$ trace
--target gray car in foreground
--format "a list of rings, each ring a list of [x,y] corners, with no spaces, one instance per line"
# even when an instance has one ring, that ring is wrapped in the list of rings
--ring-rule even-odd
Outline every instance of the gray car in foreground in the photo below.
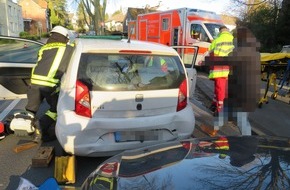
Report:
[[[290,189],[290,150],[289,139],[276,137],[238,136],[230,136],[228,137],[218,137],[199,139],[191,139],[179,142],[176,141],[124,152],[105,161],[87,178],[81,189],[186,189]]]

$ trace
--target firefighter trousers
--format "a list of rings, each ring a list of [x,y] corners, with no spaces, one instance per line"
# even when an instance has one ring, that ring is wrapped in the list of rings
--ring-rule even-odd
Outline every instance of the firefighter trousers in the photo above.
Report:
[[[217,109],[217,112],[220,112],[222,110],[224,103],[224,99],[227,98],[228,79],[225,77],[221,77],[219,78],[215,78],[214,81],[214,95],[212,103],[212,105],[215,105]]]
[[[28,90],[27,95],[28,102],[25,108],[28,111],[33,112],[31,113],[42,115],[40,119],[39,120],[39,126],[42,132],[46,132],[49,128],[51,126],[55,123],[56,117],[57,107],[58,95],[60,95],[56,91],[56,87],[49,87],[45,86],[35,85],[32,84]],[[44,114],[38,113],[40,106],[45,99],[49,106],[49,110]]]

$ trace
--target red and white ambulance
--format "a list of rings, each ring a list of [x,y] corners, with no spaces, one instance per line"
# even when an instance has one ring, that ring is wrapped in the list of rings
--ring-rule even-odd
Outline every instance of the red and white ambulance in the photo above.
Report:
[[[190,8],[181,8],[177,9],[156,12],[143,14],[139,14],[137,17],[137,20],[130,21],[128,24],[128,32],[131,39],[135,39],[139,40],[156,42],[164,44],[170,46],[198,46],[198,54],[194,64],[194,66],[200,66],[202,61],[207,53],[210,44],[214,38],[218,35],[219,31],[219,27],[223,25],[223,23],[219,15],[214,12]],[[185,49],[183,60],[185,64],[192,64],[193,57],[194,53],[193,54],[194,49]]]

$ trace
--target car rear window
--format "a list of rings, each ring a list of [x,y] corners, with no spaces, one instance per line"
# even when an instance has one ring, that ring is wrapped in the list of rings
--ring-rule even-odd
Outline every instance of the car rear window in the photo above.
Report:
[[[144,90],[167,89],[178,88],[180,84],[185,78],[185,73],[179,58],[176,56],[150,55],[114,54],[101,54],[83,53],[80,60],[78,72],[78,79],[86,84],[91,90],[114,91],[129,91]]]

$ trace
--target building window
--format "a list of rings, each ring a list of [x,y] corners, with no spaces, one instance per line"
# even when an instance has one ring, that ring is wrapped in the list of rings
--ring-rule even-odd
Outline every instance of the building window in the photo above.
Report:
[[[11,17],[12,15],[12,8],[9,4],[8,9],[8,13]]]
[[[11,31],[14,32],[13,27],[13,22],[10,22],[10,26],[9,26]]]

